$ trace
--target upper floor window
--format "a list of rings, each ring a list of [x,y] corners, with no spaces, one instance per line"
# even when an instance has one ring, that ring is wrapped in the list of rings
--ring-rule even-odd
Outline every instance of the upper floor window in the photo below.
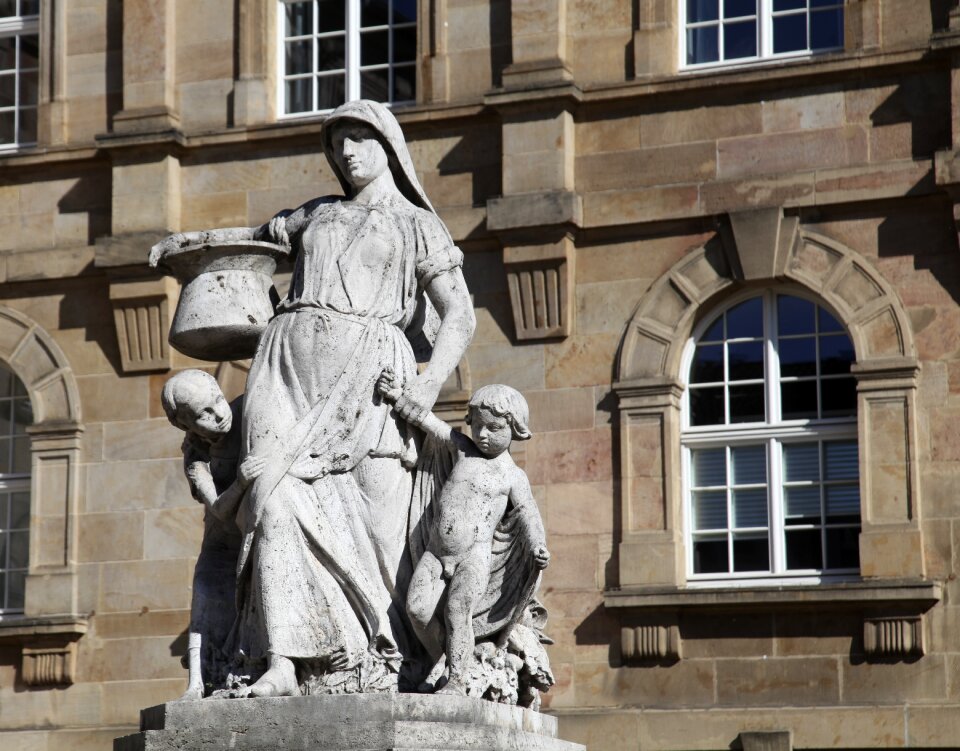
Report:
[[[11,149],[36,143],[37,131],[38,78],[39,62],[39,0],[0,0],[0,149]]]
[[[0,613],[23,612],[25,583],[29,560],[30,486],[31,461],[30,439],[25,430],[33,421],[31,402],[21,381],[7,368],[0,364]]]
[[[758,60],[843,49],[843,0],[681,0],[681,62],[686,67],[706,66],[729,63],[743,63]]]
[[[412,102],[416,97],[416,0],[308,0],[291,2],[280,0],[281,20],[280,68],[282,72],[281,113],[291,115],[328,111],[347,101],[363,98],[392,104]]]
[[[825,574],[855,574],[859,568],[860,509],[856,382],[849,369],[856,356],[850,338],[835,317],[817,303],[796,295],[770,291],[735,303],[700,327],[689,350],[682,436],[686,515],[688,580],[779,578],[818,580]]]

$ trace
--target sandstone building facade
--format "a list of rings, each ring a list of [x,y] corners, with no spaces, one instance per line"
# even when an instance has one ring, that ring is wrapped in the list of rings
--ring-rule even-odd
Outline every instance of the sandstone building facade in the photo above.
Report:
[[[183,367],[207,367],[233,395],[242,391],[245,363],[201,364],[170,350],[164,339],[178,287],[145,266],[148,247],[168,232],[263,223],[281,209],[339,189],[317,143],[324,110],[348,96],[393,101],[423,184],[466,256],[464,271],[479,318],[476,337],[437,410],[456,418],[470,389],[496,381],[521,389],[530,401],[534,436],[521,454],[546,522],[553,561],[543,583],[557,684],[546,700],[566,736],[596,750],[749,748],[761,742],[806,749],[955,746],[960,730],[960,611],[955,571],[960,553],[960,352],[960,10],[953,0],[313,0],[8,0],[0,3],[0,723],[0,748],[107,750],[113,737],[134,731],[139,709],[180,695],[192,567],[203,525],[180,470],[179,435],[163,418],[158,396],[165,379]]]

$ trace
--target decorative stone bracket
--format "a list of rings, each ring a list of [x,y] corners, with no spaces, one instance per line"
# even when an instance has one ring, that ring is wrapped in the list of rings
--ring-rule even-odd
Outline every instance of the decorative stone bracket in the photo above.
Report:
[[[45,688],[57,686],[71,685],[75,678],[77,641],[87,632],[87,622],[84,618],[66,615],[34,618],[26,617],[0,622],[0,642],[21,644],[22,664],[21,679],[28,688]]]
[[[864,650],[868,657],[905,659],[922,656],[925,652],[925,645],[922,615],[878,617],[867,617],[864,621]]]
[[[148,371],[169,370],[171,365],[167,333],[170,328],[170,303],[177,298],[177,284],[172,278],[165,277],[157,279],[130,279],[113,281],[110,286],[110,298],[114,311],[114,317],[123,371],[127,373]]]
[[[569,336],[573,330],[575,307],[574,283],[575,279],[575,250],[571,237],[565,236],[558,242],[545,245],[534,245],[504,248],[504,259],[517,340],[521,341]]]
[[[646,623],[639,625],[621,626],[621,655],[624,663],[630,665],[655,664],[676,661],[682,657],[679,627],[675,621],[671,623]]]

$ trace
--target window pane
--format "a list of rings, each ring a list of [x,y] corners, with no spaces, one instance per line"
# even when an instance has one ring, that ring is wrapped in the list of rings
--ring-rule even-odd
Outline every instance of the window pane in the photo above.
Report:
[[[410,66],[404,66],[395,68],[393,72],[394,81],[393,88],[392,101],[396,102],[411,101],[416,98],[416,69],[414,64]]]
[[[14,378],[13,374],[7,369],[0,364],[0,397],[10,396],[12,393]]]
[[[694,495],[694,506],[695,530],[727,529],[727,504],[725,491],[696,491]]]
[[[345,30],[345,9],[346,5],[344,0],[320,0],[318,8],[318,32],[323,33],[341,31]]]
[[[30,441],[28,437],[19,437],[14,439],[14,451],[12,471],[15,473],[29,473],[31,469],[30,462],[31,457],[30,452]]]
[[[389,63],[389,31],[385,30],[381,31],[365,32],[361,34],[361,66],[373,65],[384,64]]]
[[[854,484],[845,485],[829,485],[825,487],[827,521],[832,523],[856,521],[860,520],[860,503],[859,486]]]
[[[21,0],[20,9],[20,14],[24,16],[33,15],[37,15],[39,12],[39,0]]]
[[[729,387],[730,407],[730,423],[755,422],[760,422],[765,419],[764,388],[762,384],[735,386]]]
[[[817,384],[816,380],[806,381],[781,383],[781,407],[783,420],[817,418]]]
[[[34,72],[21,73],[20,82],[20,96],[19,105],[37,105],[38,101],[38,74],[35,70]]]
[[[820,485],[789,487],[784,489],[785,497],[785,521],[788,525],[809,524],[819,524],[821,520],[821,508]]]
[[[854,480],[859,478],[859,469],[858,446],[856,441],[838,441],[824,443],[825,459],[825,480]]]
[[[13,70],[16,66],[16,37],[2,37],[0,40],[0,70]]]
[[[21,492],[12,494],[9,499],[10,511],[10,528],[15,529],[27,529],[29,526],[30,504],[29,499],[29,494]],[[0,526],[3,526],[2,517],[0,517]]]
[[[16,102],[15,98],[16,94],[16,75],[12,73],[8,73],[0,76],[0,107],[10,107],[15,106]]]
[[[717,539],[698,539],[694,541],[694,572],[699,574],[714,573],[725,573],[729,571],[727,542],[725,537]]]
[[[7,606],[9,609],[22,610],[24,605],[25,572],[11,572],[7,574]]]
[[[769,571],[769,548],[767,536],[760,537],[735,535],[733,541],[734,565],[734,571],[741,572],[759,571],[764,572]]]
[[[728,345],[728,357],[729,377],[730,381],[764,379],[764,345],[763,341],[753,342],[732,343]]]
[[[827,549],[827,568],[831,569],[852,568],[859,568],[859,550],[858,539],[860,531],[858,527],[850,528],[826,529]]]
[[[13,400],[4,400],[0,402],[0,435],[5,436],[12,435],[14,431],[12,422],[13,416]]]
[[[856,383],[854,378],[831,379],[821,382],[822,404],[822,418],[832,417],[855,416],[857,405]]]
[[[11,532],[7,535],[9,542],[9,568],[27,568],[29,559],[29,532],[25,531]]]
[[[313,78],[303,78],[286,81],[286,113],[308,112],[313,110]]]
[[[801,298],[785,295],[777,295],[777,312],[778,336],[784,336],[802,334],[811,334],[815,333],[814,322],[815,305]]]
[[[843,47],[843,10],[837,9],[811,12],[810,27],[811,40],[810,45],[813,50]]]
[[[725,0],[724,5],[724,18],[731,18],[756,15],[757,9],[757,0]]]
[[[23,383],[16,377],[11,375],[11,379],[13,386],[13,396],[26,396],[28,395],[25,387]]]
[[[821,537],[820,529],[813,530],[787,530],[785,534],[787,570],[818,569],[822,568]]]
[[[718,26],[710,27],[700,27],[687,30],[687,64],[694,64],[714,62],[719,60]]]
[[[9,544],[9,533],[4,532],[0,534],[0,569],[5,569],[7,566],[7,556]],[[4,578],[0,575],[0,581]]]
[[[787,377],[810,376],[816,375],[816,339],[812,337],[797,339],[779,339],[778,344],[778,350],[780,362],[781,375]]]
[[[762,299],[758,297],[748,300],[733,307],[726,313],[727,323],[727,339],[744,338],[758,338],[763,336]]]
[[[716,449],[700,449],[692,451],[693,487],[722,487],[726,485],[726,451],[722,448]]]
[[[33,34],[29,35],[19,35],[20,49],[20,69],[37,68],[39,63],[39,39],[37,35]]]
[[[308,2],[289,3],[285,4],[285,36],[290,37],[307,35],[312,33],[313,25],[312,15],[313,13],[313,1]]]
[[[712,341],[722,341],[723,337],[723,316],[721,315],[709,326],[703,335],[700,340],[701,342]]]
[[[21,143],[30,143],[36,141],[37,125],[37,111],[34,107],[20,110],[19,120],[18,141]]]
[[[715,20],[719,19],[719,0],[687,0],[687,22],[690,23]]]
[[[393,54],[393,62],[415,62],[416,58],[416,27],[409,27],[411,28],[397,29],[392,32],[394,41]]]
[[[724,59],[733,59],[757,56],[757,44],[756,21],[749,21],[744,23],[724,24]]]
[[[807,17],[804,13],[793,15],[773,17],[773,37],[774,53],[780,53],[803,50],[807,49],[806,29]]]
[[[17,15],[16,4],[16,0],[0,0],[0,17],[8,17]]]
[[[773,8],[774,12],[781,11],[798,9],[806,7],[806,0],[773,0]]]
[[[695,354],[691,370],[691,383],[723,382],[723,372],[723,350],[722,345],[698,345]]]
[[[855,355],[852,343],[847,336],[821,336],[820,343],[821,375],[845,374],[850,372],[850,365],[855,361]]]
[[[0,473],[8,473],[11,471],[10,467],[12,443],[11,439],[0,439]]]
[[[24,434],[26,427],[33,424],[33,414],[31,402],[27,399],[23,398],[17,398],[12,401],[13,406],[14,434]]]
[[[387,0],[361,0],[361,26],[365,27],[381,25],[386,25],[389,21]]]
[[[341,36],[319,38],[317,41],[317,53],[318,57],[317,66],[317,72],[345,69],[345,37]]]
[[[736,447],[731,448],[731,458],[733,478],[731,483],[737,485],[760,484],[766,484],[767,480],[766,453],[766,446],[758,446]]]
[[[333,109],[346,101],[345,88],[345,75],[340,73],[336,74],[318,77],[317,82],[317,109]]]
[[[416,0],[393,0],[392,6],[393,16],[393,23],[397,24],[409,22],[414,22],[416,19]]]
[[[312,72],[313,68],[313,43],[311,39],[303,40],[285,43],[285,71],[287,75],[291,75]]]
[[[724,396],[722,387],[715,387],[711,388],[690,389],[691,425],[697,426],[722,424],[725,422],[724,415]]]
[[[389,89],[388,70],[385,69],[370,71],[361,71],[360,79],[361,91],[361,98],[372,99],[378,101],[388,101]]]
[[[732,494],[734,526],[740,528],[768,527],[767,507],[767,494],[765,489],[750,489],[748,490],[735,490]]]
[[[841,332],[845,332],[845,330],[835,317],[833,316],[822,307],[818,307],[819,329],[820,333]]]
[[[818,482],[820,478],[819,465],[819,449],[817,443],[803,443],[799,444],[783,444],[783,458],[785,469],[785,482],[796,482],[809,481]]]
[[[9,498],[8,494],[0,492],[0,530],[9,529],[11,525],[8,523]],[[0,554],[0,568],[4,567],[4,558]]]

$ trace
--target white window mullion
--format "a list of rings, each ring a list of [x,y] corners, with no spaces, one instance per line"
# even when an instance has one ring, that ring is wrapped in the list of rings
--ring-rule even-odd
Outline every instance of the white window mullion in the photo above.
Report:
[[[768,443],[768,455],[770,470],[770,497],[771,563],[771,571],[775,574],[780,574],[786,571],[784,536],[785,502],[783,488],[782,444],[775,439],[771,438]]]
[[[347,75],[346,98],[349,102],[360,98],[360,8],[359,0],[348,0],[346,18],[346,53]]]

